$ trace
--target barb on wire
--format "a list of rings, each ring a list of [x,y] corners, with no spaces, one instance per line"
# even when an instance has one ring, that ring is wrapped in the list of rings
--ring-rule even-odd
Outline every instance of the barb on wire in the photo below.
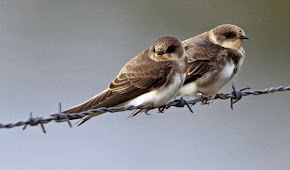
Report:
[[[27,125],[34,126],[40,124],[42,129],[43,133],[46,133],[46,131],[43,124],[42,119],[42,117],[35,117],[35,119],[32,115],[32,112],[30,112],[30,118],[28,120],[30,121],[26,124],[25,124],[22,130],[25,130],[27,126]]]
[[[25,121],[21,121],[14,123],[0,124],[0,128],[12,128],[20,126],[24,126],[23,129],[24,131],[28,125],[33,126],[40,124],[42,129],[43,133],[47,133],[44,127],[44,124],[54,121],[58,123],[67,122],[70,127],[72,127],[70,120],[82,118],[85,116],[90,115],[97,113],[111,112],[112,113],[117,112],[121,112],[129,110],[142,109],[146,109],[150,106],[143,105],[135,106],[119,107],[103,108],[99,108],[86,111],[78,113],[67,114],[61,113],[61,104],[59,103],[58,113],[52,114],[47,118],[37,117],[33,117],[31,112],[29,119]],[[245,91],[251,89],[248,87],[237,90],[232,84],[233,92],[229,94],[220,96],[216,96],[215,100],[220,99],[225,100],[231,98],[231,109],[233,109],[233,105],[242,99],[242,97],[252,95],[259,95],[277,92],[280,91],[290,91],[290,86],[286,86],[272,87],[267,89],[261,90]],[[196,99],[187,101],[182,98],[173,100],[167,103],[164,109],[167,109],[173,106],[176,107],[182,107],[186,106],[189,110],[189,111],[193,113],[193,111],[190,105],[194,106],[193,105],[206,99],[205,97],[201,97]]]

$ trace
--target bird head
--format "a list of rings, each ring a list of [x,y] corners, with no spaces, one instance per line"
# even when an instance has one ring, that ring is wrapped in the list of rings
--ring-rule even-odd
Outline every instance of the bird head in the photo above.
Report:
[[[152,58],[153,60],[158,61],[167,61],[180,60],[185,58],[185,51],[183,46],[181,42],[176,38],[172,36],[163,36],[156,40],[154,44],[150,49],[151,52],[153,53]]]
[[[223,47],[233,49],[238,50],[242,47],[243,41],[244,40],[249,38],[245,36],[245,33],[243,29],[235,25],[228,24],[224,24],[219,26],[218,26],[209,31],[209,36],[210,40],[215,44],[219,45]]]

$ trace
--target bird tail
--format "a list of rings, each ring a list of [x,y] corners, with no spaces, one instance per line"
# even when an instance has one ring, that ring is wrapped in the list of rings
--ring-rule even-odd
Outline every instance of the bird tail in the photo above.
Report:
[[[129,118],[127,119],[132,118],[138,114],[144,112],[146,110],[144,109],[137,109],[128,117]]]
[[[75,124],[77,124],[77,126],[79,126],[86,122],[87,121],[91,118],[95,116],[97,116],[102,114],[104,113],[97,113],[93,115],[88,115],[84,117],[79,119]]]
[[[103,106],[98,106],[98,103],[100,103],[104,101],[105,99],[104,94],[105,96],[108,91],[108,89],[93,97],[87,101],[78,105],[67,110],[62,112],[62,113],[69,114],[74,113],[78,113],[86,111],[91,109],[95,109]],[[91,118],[95,116],[97,116],[102,114],[104,113],[96,113],[92,115],[88,115],[82,118],[74,124],[79,124],[76,126],[79,126],[84,123]],[[71,121],[73,119],[72,117]]]

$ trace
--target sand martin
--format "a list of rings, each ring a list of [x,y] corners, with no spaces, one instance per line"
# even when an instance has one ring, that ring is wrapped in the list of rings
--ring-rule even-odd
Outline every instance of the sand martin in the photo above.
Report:
[[[118,75],[109,85],[107,89],[83,103],[63,112],[64,113],[76,113],[102,107],[107,107],[137,105],[148,105],[151,107],[160,107],[162,106],[176,95],[186,79],[186,69],[187,59],[185,56],[185,51],[183,45],[177,38],[170,36],[164,36],[155,41],[154,45],[132,59],[122,68]],[[95,115],[83,117],[79,125],[83,123],[94,116],[97,116],[103,113],[96,113]],[[136,110],[131,116],[133,116],[140,112],[140,110]]]
[[[187,72],[187,76],[185,82],[183,86],[180,90],[178,94],[180,96],[187,96],[193,98],[200,97],[201,93],[203,97],[207,97],[209,100],[214,99],[219,90],[235,76],[240,68],[244,60],[245,52],[242,46],[244,40],[249,38],[245,36],[245,33],[243,29],[237,26],[229,24],[225,24],[218,26],[209,31],[196,36],[182,42],[186,51],[186,55],[188,59]]]

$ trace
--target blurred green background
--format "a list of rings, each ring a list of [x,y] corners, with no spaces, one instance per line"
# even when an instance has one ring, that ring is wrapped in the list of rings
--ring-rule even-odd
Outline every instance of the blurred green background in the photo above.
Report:
[[[239,74],[233,81],[238,89],[247,86],[257,89],[290,84],[289,29],[289,1],[256,1],[250,0],[228,1],[190,1],[186,0],[174,1],[157,0],[129,1],[50,0],[0,0],[0,93],[0,123],[8,123],[27,119],[31,111],[36,116],[46,116],[57,111],[57,102],[62,102],[64,110],[84,101],[106,88],[126,62],[153,44],[158,37],[165,35],[173,35],[182,40],[187,39],[225,23],[235,24],[243,28],[250,39],[244,43],[246,58]],[[155,109],[150,116],[143,114],[133,119],[127,119],[131,112],[109,113],[92,119],[82,126],[70,129],[65,122],[60,124],[50,123],[45,126],[48,133],[44,135],[39,127],[27,128],[26,132],[18,128],[0,130],[0,169],[206,169],[286,169],[290,167],[290,142],[289,92],[281,92],[268,95],[246,97],[235,105],[233,112],[229,106],[229,101],[216,101],[208,106],[194,105],[194,115],[185,108],[172,108],[163,114],[157,114]],[[231,92],[230,84],[221,90],[225,93]]]

